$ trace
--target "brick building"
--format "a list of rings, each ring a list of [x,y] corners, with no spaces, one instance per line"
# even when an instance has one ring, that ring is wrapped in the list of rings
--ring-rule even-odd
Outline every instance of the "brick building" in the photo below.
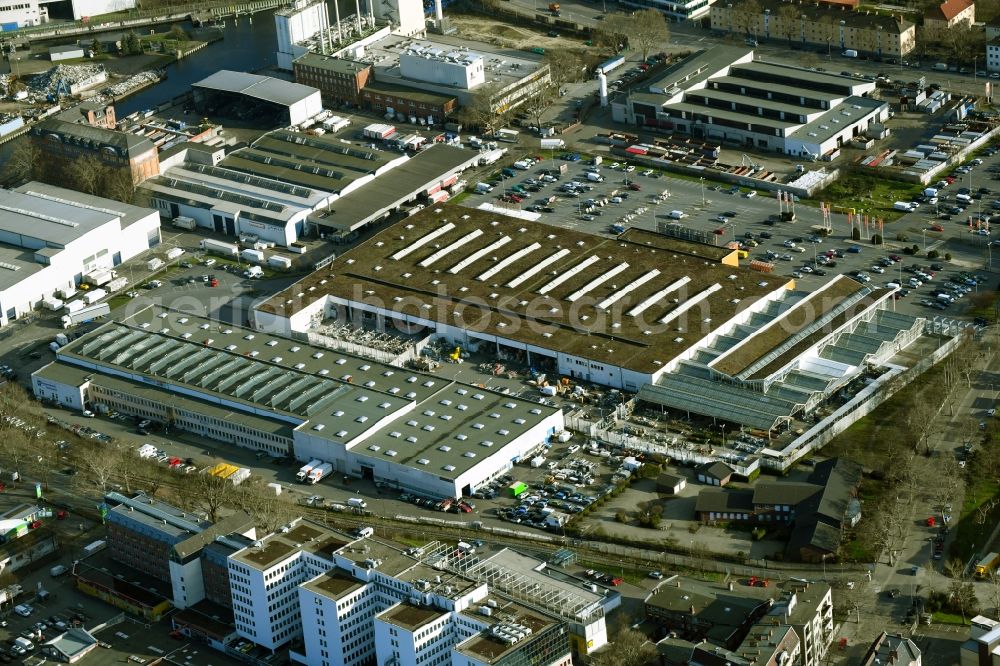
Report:
[[[391,108],[395,112],[418,118],[425,118],[429,116],[439,119],[449,116],[458,106],[458,101],[455,97],[387,83],[372,81],[361,91],[361,107],[379,114]]]
[[[373,79],[371,65],[353,60],[337,58],[310,52],[295,60],[293,64],[294,77],[296,82],[319,89],[325,106],[333,108],[344,103],[359,104],[362,89]]]
[[[81,124],[113,130],[116,129],[117,122],[114,104],[95,101],[85,101],[56,115],[57,119],[76,124]]]
[[[35,126],[30,133],[37,147],[45,154],[56,160],[70,160],[85,155],[93,155],[106,166],[116,169],[127,170],[130,174],[134,185],[159,174],[159,164],[157,148],[148,138],[103,127],[74,123],[58,118],[52,118],[43,121]]]

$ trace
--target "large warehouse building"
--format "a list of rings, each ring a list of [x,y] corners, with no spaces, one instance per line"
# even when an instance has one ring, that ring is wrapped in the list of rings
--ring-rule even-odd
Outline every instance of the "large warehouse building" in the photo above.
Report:
[[[818,159],[831,156],[841,147],[890,117],[888,104],[869,96],[876,86],[874,82],[796,67],[755,60],[751,49],[719,45],[694,54],[665,71],[646,91],[625,93],[611,103],[615,121],[645,127],[676,131],[729,145],[745,146],[757,150],[783,153],[797,158]]]
[[[459,497],[506,473],[516,461],[539,449],[564,424],[559,410],[449,380],[316,347],[290,339],[224,325],[187,314],[151,306],[123,320],[111,322],[59,349],[56,360],[31,376],[35,395],[73,409],[106,407],[127,414],[153,419],[196,434],[277,455],[291,455],[303,461],[318,459],[332,463],[338,473],[370,478],[398,487],[440,497]]]
[[[322,104],[319,90],[300,84],[265,76],[229,70],[220,70],[204,79],[192,84],[194,104],[199,113],[251,119],[286,125],[299,125],[322,112]]]
[[[285,247],[305,236],[350,231],[380,220],[409,203],[456,183],[459,174],[479,161],[478,153],[451,145],[435,144],[410,155],[384,146],[373,148],[371,141],[358,141],[355,130],[348,127],[336,133],[316,136],[285,128],[266,134],[248,146],[223,155],[221,151],[189,150],[165,162],[164,174],[146,181],[140,190],[164,217],[190,216],[201,227],[230,235],[251,234]]]
[[[893,290],[871,288],[841,275],[811,294],[795,290],[794,281],[733,266],[731,250],[637,230],[609,239],[463,208],[445,207],[426,211],[386,229],[315,274],[259,305],[253,315],[256,329],[284,334],[310,333],[329,321],[376,329],[395,329],[411,336],[436,335],[471,351],[493,352],[546,372],[632,391],[648,402],[768,429],[779,428],[854,377],[868,364],[881,363],[920,334],[921,320],[887,311]]]
[[[27,314],[58,291],[73,292],[85,274],[98,269],[114,267],[160,243],[160,220],[155,211],[38,182],[30,182],[14,190],[0,190],[0,326]]]

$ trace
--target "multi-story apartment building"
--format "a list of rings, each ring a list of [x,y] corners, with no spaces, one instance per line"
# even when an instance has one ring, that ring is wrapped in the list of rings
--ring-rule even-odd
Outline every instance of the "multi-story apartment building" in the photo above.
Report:
[[[948,30],[962,26],[969,28],[975,23],[975,2],[971,0],[947,0],[929,9],[925,14],[923,26],[926,34],[932,38],[938,38],[945,34]]]
[[[791,584],[791,591],[776,604],[762,624],[766,625],[770,623],[791,626],[799,638],[801,646],[802,666],[818,666],[823,663],[834,635],[833,628],[832,588],[827,584],[823,583]]]
[[[775,41],[779,43],[795,43],[814,46],[827,46],[828,51],[856,50],[861,53],[897,58],[904,56],[915,48],[916,26],[898,16],[874,14],[858,11],[850,11],[847,7],[821,4],[802,4],[781,0],[719,0],[710,6],[711,26],[713,30],[742,35],[751,41]]]
[[[50,118],[35,125],[30,132],[36,145],[43,153],[56,160],[63,161],[86,155],[94,156],[106,167],[129,174],[134,185],[159,174],[159,162],[157,148],[149,139],[133,134],[86,124],[80,124],[56,118]]]
[[[986,66],[988,71],[993,72],[1000,72],[1000,35],[987,43],[986,48]]]

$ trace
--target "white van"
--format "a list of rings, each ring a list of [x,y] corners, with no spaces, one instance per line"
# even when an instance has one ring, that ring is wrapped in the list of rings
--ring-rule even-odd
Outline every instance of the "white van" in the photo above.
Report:
[[[679,220],[684,218],[688,215],[679,210],[672,210],[668,215],[670,219]]]
[[[967,205],[971,203],[972,199],[970,195],[966,194],[956,194],[955,197],[956,202]]]
[[[15,640],[14,644],[20,647],[26,651],[33,651],[35,648],[34,644],[29,640],[23,637],[19,637]]]

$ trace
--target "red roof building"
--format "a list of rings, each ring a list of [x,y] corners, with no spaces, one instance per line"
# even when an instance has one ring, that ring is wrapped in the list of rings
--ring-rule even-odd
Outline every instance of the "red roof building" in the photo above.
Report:
[[[970,26],[975,22],[975,4],[973,0],[946,0],[939,5],[929,10],[925,16],[924,27],[928,30],[937,30],[950,28],[960,24],[966,24]]]

